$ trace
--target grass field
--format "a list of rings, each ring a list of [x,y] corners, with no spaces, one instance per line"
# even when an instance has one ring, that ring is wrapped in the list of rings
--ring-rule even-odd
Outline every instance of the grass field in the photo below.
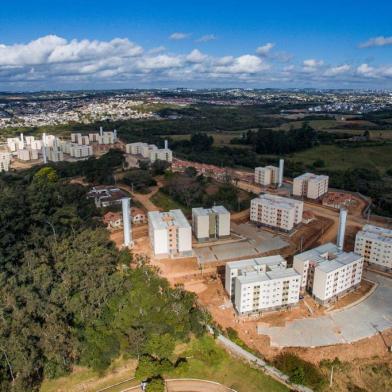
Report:
[[[231,138],[232,139],[238,137],[239,137],[247,130],[242,130],[242,131],[218,132],[209,132],[207,133],[208,135],[213,137],[215,146],[219,146],[230,145]],[[170,137],[174,140],[190,140],[191,135],[171,135]],[[249,148],[248,147],[248,146],[239,145],[235,145],[235,147]]]
[[[321,158],[325,163],[325,168],[332,170],[340,170],[367,167],[371,169],[378,169],[382,173],[391,168],[392,168],[392,145],[388,145],[380,146],[371,146],[352,148],[345,148],[334,145],[322,145],[305,151],[299,152],[289,156],[289,159],[296,162],[302,162],[308,165]]]
[[[188,358],[188,365],[169,373],[168,377],[189,378],[199,378],[219,382],[239,392],[266,392],[289,391],[286,387],[266,375],[261,371],[253,368],[239,360],[232,357],[222,348],[218,346],[211,337],[205,337],[199,340],[195,341],[183,351],[182,355],[186,355]]]
[[[152,196],[151,200],[157,207],[161,208],[165,211],[167,211],[173,209],[181,209],[183,210],[185,214],[190,214],[190,209],[183,205],[183,204],[179,203],[171,198],[171,197],[160,191],[159,191],[154,195]]]
[[[254,369],[242,361],[232,357],[222,348],[216,344],[212,337],[206,337],[194,340],[190,343],[179,345],[175,354],[188,357],[187,364],[164,375],[168,378],[198,378],[218,382],[241,392],[284,392],[289,391],[286,387],[263,373],[262,371]],[[53,380],[47,380],[42,384],[40,392],[92,392],[117,383],[132,377],[136,366],[136,360],[120,360],[103,375],[99,375],[91,370],[84,368],[79,368],[68,376]],[[118,392],[135,385],[134,380],[106,390],[109,392]]]

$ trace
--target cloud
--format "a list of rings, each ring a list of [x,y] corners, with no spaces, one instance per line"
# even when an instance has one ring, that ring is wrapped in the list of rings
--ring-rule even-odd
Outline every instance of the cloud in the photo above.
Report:
[[[189,62],[194,63],[200,63],[204,61],[208,56],[202,53],[197,49],[193,49],[191,53],[186,56],[186,60]]]
[[[306,67],[318,67],[322,65],[323,65],[323,60],[309,59],[303,61],[303,65]]]
[[[351,70],[351,66],[347,64],[344,64],[339,66],[333,67],[331,67],[325,71],[325,75],[328,76],[335,76],[343,74],[348,72]]]
[[[267,43],[263,45],[258,47],[256,50],[256,53],[261,56],[266,56],[275,45],[274,43]]]
[[[195,40],[195,42],[202,43],[212,41],[217,39],[217,37],[213,34],[206,34],[208,35],[204,35],[199,38]]]
[[[309,58],[297,64],[281,62],[275,58],[277,53],[271,51],[274,44],[268,43],[260,47],[265,55],[244,53],[237,55],[228,52],[223,56],[202,53],[198,48],[184,53],[173,53],[161,46],[146,51],[139,45],[125,38],[116,38],[109,40],[67,39],[54,35],[48,35],[28,42],[9,45],[0,44],[0,85],[5,89],[15,89],[22,85],[25,89],[43,88],[57,86],[78,87],[109,86],[172,85],[185,81],[202,86],[225,85],[241,85],[254,86],[289,83],[293,86],[328,86],[334,83],[355,83],[359,85],[377,83],[384,88],[391,85],[384,82],[392,82],[392,64],[374,65],[370,66],[368,61],[355,67],[345,64],[325,64],[323,60]]]
[[[250,55],[244,55],[237,57],[230,60],[232,61],[225,64],[221,64],[215,67],[215,71],[218,73],[233,74],[253,74],[264,71],[270,68],[270,66],[264,63],[263,60],[256,56]]]
[[[169,39],[174,40],[182,40],[187,39],[190,35],[189,33],[179,32],[173,32],[169,37]]]
[[[360,48],[379,47],[383,46],[392,45],[392,36],[388,37],[380,36],[378,37],[370,38],[370,39],[360,44],[359,45]]]

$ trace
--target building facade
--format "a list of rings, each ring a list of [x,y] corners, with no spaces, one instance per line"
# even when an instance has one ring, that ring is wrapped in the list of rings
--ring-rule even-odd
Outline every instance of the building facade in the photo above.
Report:
[[[279,168],[274,166],[267,166],[263,167],[256,167],[255,170],[255,175],[254,179],[255,183],[265,186],[267,186],[278,183],[279,172]]]
[[[251,201],[250,216],[250,220],[257,223],[270,227],[276,228],[288,232],[290,231],[302,221],[303,209],[303,202],[296,200],[275,195],[263,194]]]
[[[190,225],[181,210],[177,209],[178,210],[171,210],[167,212],[151,211],[148,214],[149,236],[152,249],[156,256],[190,256],[192,253],[192,230]]]
[[[293,263],[293,267],[301,276],[301,291],[307,291],[314,297],[316,301],[324,305],[334,301],[348,292],[353,290],[359,286],[362,278],[363,264],[363,260],[362,256],[353,252],[345,252],[339,249],[335,244],[328,243],[294,256]]]
[[[372,225],[366,225],[357,233],[355,243],[355,252],[363,256],[364,262],[373,266],[386,270],[392,270],[392,230]]]
[[[205,241],[211,238],[222,238],[230,236],[230,213],[225,207],[221,206],[215,206],[209,209],[199,208],[192,208],[192,227],[194,234],[198,241]]]
[[[300,197],[306,197],[310,199],[318,199],[322,196],[328,192],[328,187],[329,177],[325,175],[317,175],[310,173],[305,173],[293,179],[293,195]]]
[[[225,279],[225,288],[239,314],[248,314],[257,313],[291,307],[297,304],[299,300],[300,286],[300,275],[292,268],[286,268],[288,263],[279,255],[231,262],[226,264]]]

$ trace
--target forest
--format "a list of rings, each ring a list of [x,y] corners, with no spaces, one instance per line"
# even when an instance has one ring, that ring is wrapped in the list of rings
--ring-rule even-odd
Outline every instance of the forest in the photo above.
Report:
[[[203,333],[208,315],[196,306],[195,296],[179,287],[171,288],[166,280],[160,278],[146,259],[135,258],[126,251],[119,251],[109,239],[107,232],[101,225],[98,212],[93,204],[86,199],[86,188],[76,184],[70,184],[52,167],[45,167],[35,171],[1,174],[0,179],[0,301],[0,391],[37,391],[43,379],[59,377],[70,372],[75,364],[87,366],[103,372],[118,355],[143,359],[140,363],[163,364],[174,367],[178,365],[168,359],[176,342],[187,341],[191,333],[197,336]]]

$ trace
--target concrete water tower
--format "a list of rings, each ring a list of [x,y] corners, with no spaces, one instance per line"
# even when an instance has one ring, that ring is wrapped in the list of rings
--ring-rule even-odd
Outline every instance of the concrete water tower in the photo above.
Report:
[[[284,160],[282,159],[279,160],[279,164],[278,181],[278,187],[281,187],[283,185],[283,181],[284,165]]]
[[[123,246],[127,248],[131,248],[133,246],[132,235],[131,219],[130,206],[130,198],[126,197],[121,199],[122,203],[123,225],[123,233],[124,239]]]
[[[337,237],[337,245],[340,250],[343,250],[344,246],[345,232],[347,217],[347,209],[343,208],[340,209],[339,218],[339,223]]]

